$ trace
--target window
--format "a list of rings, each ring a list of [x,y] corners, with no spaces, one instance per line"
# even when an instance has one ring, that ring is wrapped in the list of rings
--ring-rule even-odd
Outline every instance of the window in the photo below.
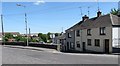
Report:
[[[74,49],[74,43],[72,42],[70,42],[70,45],[71,49]]]
[[[77,30],[76,32],[76,36],[79,37],[80,35],[80,30]]]
[[[87,39],[87,42],[89,46],[93,45],[91,43],[91,39]]]
[[[78,41],[76,41],[77,47],[80,48],[80,42]]]
[[[105,35],[105,27],[101,27],[100,30],[100,35]]]
[[[100,46],[100,40],[99,39],[95,39],[95,46],[101,47]]]
[[[87,35],[91,35],[91,29],[87,29]]]
[[[71,34],[69,32],[68,34],[68,38],[71,38]]]

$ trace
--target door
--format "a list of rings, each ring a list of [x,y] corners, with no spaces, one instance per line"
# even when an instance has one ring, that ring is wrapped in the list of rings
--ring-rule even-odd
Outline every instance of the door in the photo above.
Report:
[[[82,45],[83,47],[83,51],[86,51],[85,47],[85,43],[84,41]]]
[[[69,42],[67,42],[67,51],[69,51]]]
[[[109,39],[105,39],[105,53],[109,53]]]

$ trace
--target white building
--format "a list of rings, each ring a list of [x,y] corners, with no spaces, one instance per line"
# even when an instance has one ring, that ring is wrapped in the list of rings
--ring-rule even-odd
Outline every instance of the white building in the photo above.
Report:
[[[78,23],[67,30],[66,31],[66,42],[65,47],[67,51],[75,50],[78,51],[88,51],[101,52],[110,53],[112,52],[112,48],[118,46],[120,43],[120,38],[119,33],[120,35],[119,31],[120,33],[120,21],[117,19],[120,19],[120,17],[119,17],[115,15],[109,14],[105,15],[101,15],[101,14],[100,10],[98,13],[97,11],[97,17],[96,17],[89,19],[90,18],[85,15],[83,18],[83,20]]]

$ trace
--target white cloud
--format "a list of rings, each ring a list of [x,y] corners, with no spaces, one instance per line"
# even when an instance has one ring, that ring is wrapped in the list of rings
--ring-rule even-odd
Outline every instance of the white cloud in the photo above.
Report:
[[[33,5],[39,5],[45,3],[45,1],[41,0],[33,3],[35,4]]]

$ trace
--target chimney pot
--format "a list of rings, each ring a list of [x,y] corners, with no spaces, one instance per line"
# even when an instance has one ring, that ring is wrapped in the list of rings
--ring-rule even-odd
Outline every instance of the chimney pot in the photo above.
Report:
[[[102,14],[102,12],[100,11],[97,12],[97,17],[100,17]]]
[[[89,19],[90,18],[86,15],[85,14],[82,18],[82,21],[85,21]]]

